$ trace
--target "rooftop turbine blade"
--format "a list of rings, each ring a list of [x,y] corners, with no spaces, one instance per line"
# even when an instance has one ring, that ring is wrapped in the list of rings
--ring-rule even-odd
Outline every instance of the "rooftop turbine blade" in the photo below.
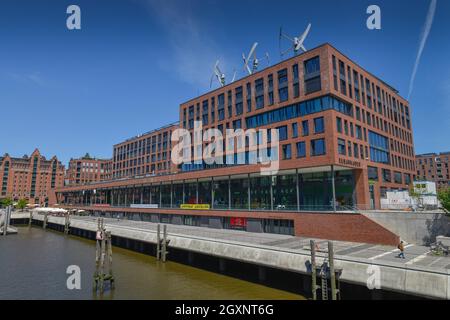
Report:
[[[233,77],[231,82],[234,82],[236,77],[237,72],[236,71],[235,69],[234,72]]]
[[[252,47],[247,57],[247,61],[250,60],[250,59],[255,51],[255,50],[258,45],[258,44],[259,43],[255,42]]]
[[[311,23],[309,23],[304,33],[300,36],[299,43],[302,44],[303,44],[304,41],[308,35],[310,31],[311,27]]]

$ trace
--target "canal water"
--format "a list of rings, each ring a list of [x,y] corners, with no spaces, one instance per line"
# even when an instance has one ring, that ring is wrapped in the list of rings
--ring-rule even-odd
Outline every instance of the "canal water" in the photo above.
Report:
[[[116,281],[116,289],[112,291],[106,291],[103,296],[95,295],[92,290],[92,279],[95,267],[95,242],[72,236],[66,236],[50,230],[45,231],[38,228],[18,227],[19,234],[0,238],[0,299],[188,299],[304,299],[302,296],[206,271],[169,261],[165,264],[158,261],[153,257],[123,249],[113,247],[113,270]],[[81,271],[81,290],[69,290],[66,285],[67,279],[70,275],[66,273],[67,268],[72,265],[79,266]]]

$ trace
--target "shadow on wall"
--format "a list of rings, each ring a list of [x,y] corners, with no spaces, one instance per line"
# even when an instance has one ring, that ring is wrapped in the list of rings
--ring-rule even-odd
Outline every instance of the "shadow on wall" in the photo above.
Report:
[[[450,236],[450,220],[448,216],[443,214],[434,214],[431,219],[426,220],[426,225],[428,232],[428,234],[422,238],[423,244],[429,245],[435,242],[437,236]]]

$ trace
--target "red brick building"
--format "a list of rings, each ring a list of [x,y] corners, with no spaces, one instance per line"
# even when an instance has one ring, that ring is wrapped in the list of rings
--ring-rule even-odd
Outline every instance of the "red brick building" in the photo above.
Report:
[[[279,129],[280,147],[269,156],[279,160],[279,170],[268,176],[261,174],[261,165],[248,160],[255,158],[254,151],[246,139],[244,151],[236,155],[244,163],[236,164],[225,155],[222,162],[212,164],[202,161],[180,164],[169,172],[153,177],[143,176],[83,187],[63,188],[56,190],[61,203],[98,211],[108,215],[120,213],[132,218],[168,223],[225,228],[237,228],[254,231],[316,236],[334,239],[348,239],[358,241],[394,243],[397,238],[363,216],[349,214],[358,209],[380,208],[380,198],[389,189],[407,189],[416,173],[409,103],[393,88],[355,63],[329,44],[325,44],[181,104],[179,128],[188,130],[194,139],[194,122],[201,122],[204,130],[212,128],[224,133],[228,129]],[[143,147],[136,138],[127,145],[115,145],[113,172],[114,178],[142,175],[145,166],[139,152]],[[116,166],[118,162],[128,161],[128,165]],[[344,211],[349,213],[337,215],[332,211]],[[130,163],[131,153],[135,160]]]
[[[0,173],[1,189],[0,198],[11,198],[15,201],[22,199],[27,199],[30,204],[34,204],[42,206],[51,205],[56,203],[56,199],[52,189],[58,188],[64,186],[64,167],[61,163],[55,156],[48,160],[40,154],[37,148],[30,156],[24,156],[21,158],[12,157],[7,154],[0,158]]]
[[[171,160],[171,134],[178,126],[177,122],[129,139],[113,146],[112,172],[112,177],[116,179],[138,176],[167,174],[172,172]]]
[[[88,153],[84,157],[77,159],[70,159],[68,168],[66,172],[66,178],[65,185],[82,185],[97,182],[111,180],[112,176],[112,159],[98,159],[90,157]]]
[[[449,166],[450,152],[444,152],[439,154],[433,153],[417,155],[416,156],[417,180],[431,181],[435,182],[438,190],[441,189],[450,187],[450,171]]]

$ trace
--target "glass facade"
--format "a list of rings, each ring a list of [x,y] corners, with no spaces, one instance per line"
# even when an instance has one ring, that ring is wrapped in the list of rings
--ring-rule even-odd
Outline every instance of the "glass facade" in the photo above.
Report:
[[[383,163],[387,164],[390,162],[389,147],[389,139],[372,131],[369,130],[370,157],[373,162]]]
[[[302,102],[273,110],[246,118],[246,124],[247,128],[254,128],[280,122],[315,113],[331,109],[333,109],[349,116],[353,116],[353,106],[334,97],[330,96],[326,96]]]
[[[68,193],[62,203],[69,204],[82,204],[86,205],[99,204],[107,204],[118,207],[128,207],[132,204],[152,204],[164,208],[179,208],[183,204],[208,204],[212,209],[225,210],[270,210],[281,211],[285,210],[292,211],[303,210],[307,211],[314,210],[331,210],[332,195],[331,180],[331,172],[298,173],[294,170],[288,170],[273,176],[247,175],[225,176],[197,180],[176,181],[169,183],[144,186],[105,190]],[[339,206],[351,206],[355,203],[354,198],[353,174],[351,170],[335,171],[335,181],[336,199]]]

